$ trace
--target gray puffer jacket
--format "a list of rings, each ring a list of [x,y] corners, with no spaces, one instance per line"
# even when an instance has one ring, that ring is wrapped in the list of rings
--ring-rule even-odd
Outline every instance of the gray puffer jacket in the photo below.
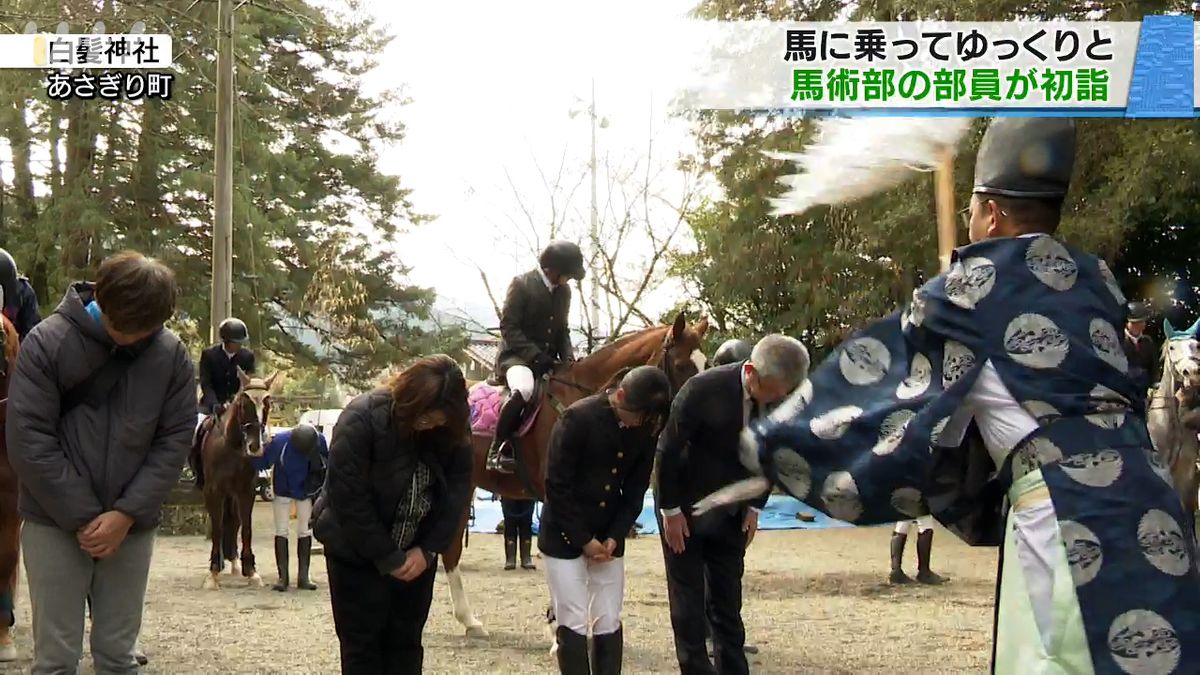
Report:
[[[62,397],[104,364],[117,347],[104,329],[85,307],[94,298],[91,284],[79,283],[70,288],[54,313],[40,324],[23,340],[10,384],[6,435],[10,460],[20,482],[19,511],[28,520],[74,532],[105,511],[116,510],[134,518],[133,532],[157,527],[162,506],[179,477],[196,424],[194,366],[185,346],[171,331],[164,329],[134,348],[139,354],[98,407],[86,401],[60,417]]]

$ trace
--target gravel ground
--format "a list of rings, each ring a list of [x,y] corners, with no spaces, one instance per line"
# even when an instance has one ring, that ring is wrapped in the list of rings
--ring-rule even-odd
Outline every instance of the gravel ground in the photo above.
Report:
[[[762,649],[752,660],[753,673],[944,673],[984,672],[989,660],[995,550],[971,549],[940,530],[934,543],[934,568],[953,579],[944,588],[892,587],[885,584],[889,532],[885,527],[815,531],[763,532],[752,546],[746,563],[744,616],[750,641]],[[142,641],[150,660],[147,673],[338,673],[337,643],[330,614],[323,557],[313,556],[317,592],[277,594],[268,589],[274,578],[269,504],[259,503],[255,516],[256,553],[266,588],[249,589],[241,579],[228,579],[220,592],[202,590],[209,544],[201,537],[171,537],[158,540],[150,583]],[[502,546],[499,536],[472,534],[462,569],[475,611],[492,635],[486,640],[468,640],[451,613],[448,588],[439,569],[434,604],[426,631],[426,673],[554,673],[544,628],[545,584],[540,572],[502,571]],[[661,552],[657,536],[630,541],[627,568],[625,673],[676,673]],[[0,672],[28,672],[30,651],[29,608],[21,587],[16,635],[24,659]],[[91,673],[90,657],[85,659],[83,672]],[[908,566],[916,566],[911,545]]]

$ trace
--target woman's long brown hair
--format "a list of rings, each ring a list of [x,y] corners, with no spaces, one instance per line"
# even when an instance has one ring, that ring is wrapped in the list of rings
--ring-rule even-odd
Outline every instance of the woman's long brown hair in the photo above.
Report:
[[[415,435],[414,424],[421,415],[439,410],[446,415],[446,425],[423,433],[435,435],[453,445],[470,443],[469,410],[465,377],[456,362],[446,354],[437,354],[419,359],[387,381],[384,386],[391,393],[393,418],[401,435]]]

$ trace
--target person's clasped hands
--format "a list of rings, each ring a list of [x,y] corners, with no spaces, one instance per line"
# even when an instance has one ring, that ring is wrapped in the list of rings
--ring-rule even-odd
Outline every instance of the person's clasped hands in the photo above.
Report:
[[[83,551],[93,558],[100,560],[110,557],[117,551],[127,535],[134,522],[130,516],[118,511],[108,511],[97,517],[77,531],[77,538]]]

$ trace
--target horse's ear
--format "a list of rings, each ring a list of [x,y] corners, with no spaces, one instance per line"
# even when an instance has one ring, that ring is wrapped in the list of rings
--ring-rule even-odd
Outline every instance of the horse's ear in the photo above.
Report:
[[[681,312],[677,316],[673,324],[671,334],[672,340],[676,342],[681,341],[684,337],[687,326],[685,314]]]
[[[251,383],[251,379],[243,370],[239,365],[237,369],[238,378],[242,388],[247,387]]]
[[[1169,319],[1164,318],[1164,333],[1167,340],[1175,339],[1180,333],[1174,328]]]
[[[709,318],[706,313],[695,325],[695,331],[697,332],[698,336],[702,338],[706,333],[709,326]]]
[[[273,390],[273,386],[276,381],[277,377],[281,371],[277,371],[266,379],[264,383],[269,392]]]

